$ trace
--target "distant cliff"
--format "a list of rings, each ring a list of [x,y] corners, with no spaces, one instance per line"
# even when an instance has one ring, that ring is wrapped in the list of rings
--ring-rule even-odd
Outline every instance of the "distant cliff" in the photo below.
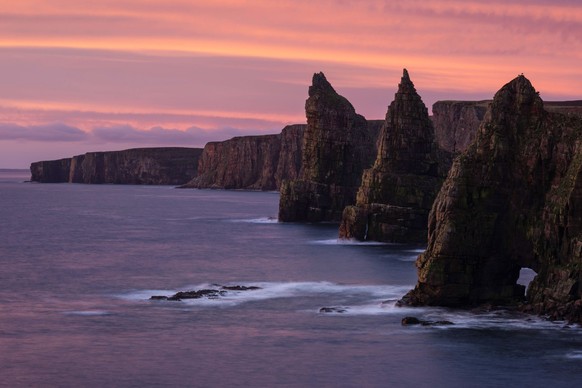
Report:
[[[181,187],[188,188],[238,189],[261,190],[277,190],[284,179],[294,179],[298,176],[301,165],[302,147],[301,143],[305,126],[297,124],[285,127],[280,134],[272,135],[236,137],[225,141],[207,143],[202,154],[198,167],[198,176]]]
[[[548,112],[537,92],[524,76],[518,76],[497,92],[473,143],[455,161],[430,213],[428,249],[417,259],[418,281],[416,287],[403,298],[402,303],[413,305],[435,305],[465,307],[483,303],[502,304],[523,301],[525,287],[516,284],[521,268],[530,268],[538,273],[528,289],[527,301],[524,310],[582,323],[582,119],[577,115]]]
[[[302,145],[303,153],[300,173],[298,179],[284,180],[280,190],[279,220],[284,222],[301,221],[306,222],[339,221],[344,207],[355,202],[355,195],[360,183],[362,171],[371,165],[375,154],[375,139],[368,128],[368,123],[365,118],[357,113],[349,101],[337,93],[321,72],[313,76],[312,84],[309,88],[309,97],[306,102],[307,127],[304,132]]]
[[[405,69],[394,100],[389,106],[378,145],[377,156],[373,166],[363,172],[362,183],[359,189],[355,206],[349,206],[344,210],[340,227],[340,238],[397,242],[426,242],[428,214],[451,163],[451,155],[438,148],[432,123],[429,118],[427,109],[417,92]]]
[[[169,148],[138,148],[121,151],[101,152],[91,152],[71,158],[52,161],[44,161],[32,163],[30,168],[32,181],[47,183],[58,183],[62,182],[77,183],[90,183],[99,184],[103,183],[122,184],[178,185],[188,181],[197,173],[198,160],[203,149],[173,147]]]
[[[433,104],[432,110],[433,114],[432,119],[435,131],[435,136],[439,147],[452,153],[459,153],[464,151],[474,139],[478,129],[485,115],[487,108],[491,101],[438,101]]]

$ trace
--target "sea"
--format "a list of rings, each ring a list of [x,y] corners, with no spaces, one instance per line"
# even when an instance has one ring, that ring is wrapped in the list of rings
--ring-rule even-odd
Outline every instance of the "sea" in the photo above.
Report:
[[[423,246],[338,241],[337,225],[277,223],[278,192],[260,192],[178,189],[168,186],[44,184],[26,182],[30,177],[26,170],[0,170],[0,387],[578,387],[582,386],[582,328],[510,311],[472,311],[437,308],[398,308],[394,303],[416,284],[415,260]],[[170,296],[178,292],[203,289],[223,290],[212,297],[180,300],[150,300],[150,296]],[[403,326],[400,321],[407,315],[430,321],[448,320],[453,325]],[[222,286],[242,286],[225,291]]]

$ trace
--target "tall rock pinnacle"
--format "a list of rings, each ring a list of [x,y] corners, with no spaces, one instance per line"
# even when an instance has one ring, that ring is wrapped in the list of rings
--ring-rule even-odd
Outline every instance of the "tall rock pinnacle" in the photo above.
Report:
[[[339,221],[344,207],[355,202],[355,195],[360,182],[363,169],[369,167],[373,160],[374,141],[371,136],[364,117],[356,113],[351,103],[336,92],[322,73],[315,73],[309,90],[309,97],[305,104],[307,124],[303,139],[303,151],[301,171],[299,178],[282,184],[279,214],[280,221],[307,221],[311,222],[328,221]]]
[[[358,192],[356,206],[345,208],[339,237],[402,242],[421,242],[426,240],[426,223],[430,209],[442,182],[443,177],[450,163],[445,154],[441,154],[437,149],[433,127],[428,115],[428,111],[410,79],[408,71],[404,69],[400,84],[393,100],[388,109],[374,166],[363,174],[361,187]]]
[[[526,309],[556,318],[582,322],[582,229],[582,217],[578,209],[582,207],[582,120],[578,117],[546,112],[541,99],[529,81],[521,74],[497,92],[473,143],[454,163],[430,212],[428,249],[417,259],[418,281],[416,287],[403,298],[403,303],[418,305],[470,306],[482,303],[504,304],[523,300],[525,287],[516,284],[521,268],[530,268],[538,273],[528,291]]]

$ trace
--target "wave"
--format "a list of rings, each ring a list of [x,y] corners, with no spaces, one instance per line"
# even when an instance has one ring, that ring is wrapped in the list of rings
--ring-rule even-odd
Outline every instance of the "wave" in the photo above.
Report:
[[[259,287],[259,289],[242,291],[234,290],[227,290],[220,296],[211,298],[183,299],[183,303],[194,305],[215,305],[219,306],[234,305],[247,302],[271,299],[329,295],[340,295],[348,297],[358,297],[379,299],[379,301],[399,297],[411,287],[409,286],[363,285],[349,285],[326,282],[256,282],[235,283],[238,285]],[[171,296],[176,294],[179,290],[137,290],[116,296],[124,299],[134,301],[142,301],[149,300],[151,296]],[[204,283],[180,288],[180,290],[189,290],[220,289],[221,285]]]
[[[578,360],[582,360],[582,351],[574,351],[565,355],[566,358],[569,359]]]
[[[352,239],[342,239],[336,238],[338,239],[334,239],[316,240],[310,241],[311,244],[320,245],[336,245],[357,246],[373,246],[390,245],[390,243],[381,242],[373,241],[363,241]]]
[[[100,316],[111,315],[111,313],[107,311],[103,310],[81,310],[77,311],[70,311],[64,312],[65,315],[86,316]]]
[[[274,224],[278,223],[278,219],[275,217],[261,217],[263,218],[243,219],[236,219],[228,220],[229,222],[240,223],[245,223],[266,224]]]

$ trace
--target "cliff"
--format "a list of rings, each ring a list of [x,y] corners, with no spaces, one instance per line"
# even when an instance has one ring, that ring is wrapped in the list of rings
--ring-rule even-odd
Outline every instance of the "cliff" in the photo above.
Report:
[[[259,190],[278,190],[282,179],[295,179],[299,174],[302,150],[301,145],[305,125],[291,125],[284,128],[280,134],[272,135],[236,137],[225,141],[206,143],[198,167],[198,175],[182,187],[187,188],[240,189]]]
[[[452,153],[461,153],[471,144],[483,119],[491,100],[487,101],[438,101],[433,104],[432,111],[433,113],[432,120],[434,127],[436,140],[440,148]]]
[[[530,268],[538,273],[528,289],[527,302],[523,309],[555,318],[582,322],[582,164],[582,119],[576,115],[565,115],[544,110],[543,102],[529,81],[520,75],[497,92],[473,143],[455,160],[447,178],[432,208],[429,218],[429,238],[427,250],[417,258],[418,284],[401,300],[403,304],[467,307],[483,303],[504,304],[524,300],[524,287],[516,284],[521,268]]]
[[[432,124],[426,107],[418,94],[405,69],[394,100],[389,106],[379,142],[377,156],[373,167],[364,171],[355,206],[349,206],[344,210],[340,230],[340,237],[367,240],[402,242],[422,242],[426,240],[428,214],[450,164],[450,155],[438,149]]]
[[[196,175],[198,162],[202,150],[193,148],[141,148],[107,152],[91,152],[68,159],[36,162],[31,164],[31,180],[46,183],[57,183],[61,182],[78,183],[88,183],[141,184],[174,185],[182,184]]]
[[[298,179],[284,181],[280,188],[281,194],[278,220],[286,222],[301,221],[314,222],[329,221],[336,222],[341,219],[341,213],[344,207],[355,202],[355,195],[360,183],[363,169],[369,167],[373,160],[375,140],[370,133],[366,119],[357,113],[349,101],[335,91],[322,72],[313,76],[312,84],[309,88],[309,97],[306,102],[307,127],[304,132],[302,145],[303,151],[301,169]]]
[[[32,163],[30,167],[31,175],[31,181],[43,183],[55,183],[68,182],[71,162],[71,158],[48,161],[41,161]]]

